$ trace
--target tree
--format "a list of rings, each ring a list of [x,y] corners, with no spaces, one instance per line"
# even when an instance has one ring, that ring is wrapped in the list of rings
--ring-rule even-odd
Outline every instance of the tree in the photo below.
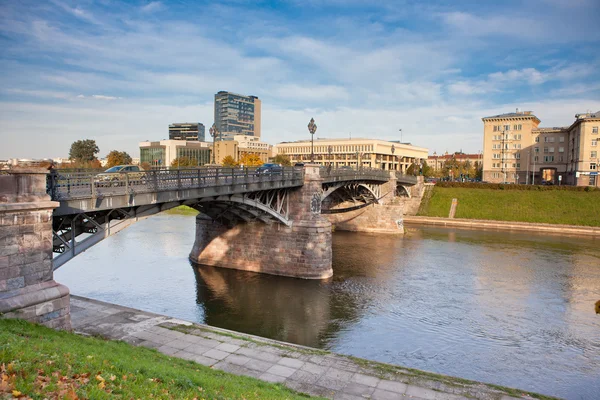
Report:
[[[238,167],[239,165],[239,163],[235,161],[235,160],[231,155],[224,157],[221,163],[223,166],[224,167],[231,168]]]
[[[69,153],[69,159],[76,162],[81,163],[88,163],[97,160],[96,154],[100,152],[95,140],[88,139],[83,140],[78,140],[72,144]]]
[[[426,161],[424,161],[422,169],[422,172],[423,176],[427,177],[431,177],[432,176],[434,172],[432,168],[428,165]]]
[[[273,163],[279,164],[282,166],[291,166],[291,161],[289,157],[289,156],[282,154],[278,154],[272,159]]]
[[[241,158],[239,162],[239,163],[245,167],[250,167],[259,166],[263,164],[263,162],[258,155],[254,154],[244,154]]]
[[[152,169],[152,167],[150,163],[146,162],[142,162],[140,165],[141,169],[148,171]]]
[[[416,168],[417,168],[415,164],[413,163],[411,163],[411,164],[408,168],[406,172],[407,175],[415,175]]]
[[[172,161],[171,166],[174,167],[194,167],[198,165],[198,163],[197,159],[184,156],[176,158]]]
[[[109,168],[118,165],[131,164],[132,160],[131,155],[130,157],[128,153],[124,152],[126,151],[120,152],[116,150],[112,150],[107,156],[107,165],[105,165]]]

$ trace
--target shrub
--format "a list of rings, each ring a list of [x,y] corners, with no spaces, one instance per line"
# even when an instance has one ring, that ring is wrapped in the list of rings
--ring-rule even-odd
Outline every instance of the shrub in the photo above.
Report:
[[[440,181],[436,183],[436,187],[449,188],[464,188],[477,189],[500,190],[513,190],[536,191],[568,191],[589,192],[598,191],[598,188],[589,186],[571,186],[563,185],[559,186],[555,185],[533,185],[511,184],[488,183],[468,182],[446,182]]]

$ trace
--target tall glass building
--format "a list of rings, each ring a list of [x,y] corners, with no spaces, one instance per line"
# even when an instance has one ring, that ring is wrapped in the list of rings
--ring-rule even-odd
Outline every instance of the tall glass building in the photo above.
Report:
[[[255,96],[246,96],[225,91],[220,91],[215,95],[214,112],[214,120],[221,135],[220,139],[225,140],[233,140],[233,135],[242,135],[260,137],[261,133],[261,101]]]
[[[205,141],[205,128],[204,124],[195,122],[193,123],[174,123],[169,125],[169,140],[186,140],[191,141],[195,140],[200,141]]]

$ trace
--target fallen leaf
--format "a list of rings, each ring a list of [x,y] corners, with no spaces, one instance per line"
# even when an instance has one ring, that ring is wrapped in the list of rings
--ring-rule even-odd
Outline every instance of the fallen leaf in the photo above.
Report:
[[[117,378],[116,377],[115,375],[111,375],[110,378],[111,381],[113,381]]]
[[[16,390],[12,390],[12,395],[16,398],[20,397],[23,394],[20,391]]]
[[[95,378],[97,381],[104,382],[105,380],[102,376],[98,374]]]
[[[105,383],[106,382],[102,381],[97,385],[99,387],[97,388],[103,389],[105,387]]]

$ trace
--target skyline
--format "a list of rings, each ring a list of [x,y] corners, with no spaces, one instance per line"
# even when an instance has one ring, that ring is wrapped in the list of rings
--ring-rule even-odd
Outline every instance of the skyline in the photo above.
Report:
[[[228,1],[213,4],[209,2],[159,1],[118,2],[110,0],[74,2],[55,0],[43,3],[0,1],[0,40],[3,50],[0,80],[0,158],[67,157],[71,143],[80,139],[96,139],[103,158],[110,150],[123,150],[137,158],[139,141],[168,139],[168,124],[190,120],[212,126],[214,94],[221,90],[257,96],[262,102],[262,140],[269,143],[310,139],[306,125],[312,116],[319,126],[315,138],[368,138],[399,141],[401,128],[403,141],[439,153],[460,151],[475,153],[483,148],[483,117],[521,110],[532,110],[542,121],[541,126],[569,126],[577,113],[600,110],[600,57],[595,51],[600,43],[600,4],[593,0],[542,0],[497,4],[468,1],[450,8],[442,2],[383,2],[377,5],[364,5],[357,1],[260,2]]]

